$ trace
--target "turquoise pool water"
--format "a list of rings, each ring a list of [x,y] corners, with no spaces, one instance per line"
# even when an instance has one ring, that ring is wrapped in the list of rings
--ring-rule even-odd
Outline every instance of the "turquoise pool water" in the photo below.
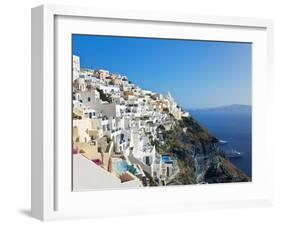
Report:
[[[161,158],[162,162],[166,162],[171,160],[169,155],[162,155]]]
[[[176,161],[176,159],[175,158],[168,155],[162,155],[161,158],[161,162],[164,163],[172,163]]]
[[[112,165],[115,172],[119,174],[120,175],[124,173],[128,170],[128,165],[126,161],[124,160],[117,161],[119,160],[115,161],[113,161]]]

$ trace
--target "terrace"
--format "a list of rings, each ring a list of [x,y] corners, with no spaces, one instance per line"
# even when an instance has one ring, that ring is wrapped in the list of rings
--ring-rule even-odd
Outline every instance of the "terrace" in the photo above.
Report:
[[[136,176],[138,175],[142,175],[142,173],[137,166],[138,165],[131,164],[129,160],[128,159],[118,158],[112,158],[112,170],[121,180],[121,182],[125,182],[138,179]]]

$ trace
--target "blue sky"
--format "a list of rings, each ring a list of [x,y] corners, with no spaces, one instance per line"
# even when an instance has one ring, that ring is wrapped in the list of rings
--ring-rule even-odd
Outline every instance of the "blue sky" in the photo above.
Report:
[[[127,76],[129,80],[136,84],[142,88],[165,94],[170,91],[177,103],[183,107],[191,109],[196,108],[203,108],[234,104],[251,104],[251,66],[252,56],[250,43],[215,42],[205,41],[183,40],[160,39],[117,37],[85,35],[73,35],[73,54],[80,56],[80,63],[82,68],[104,69]]]

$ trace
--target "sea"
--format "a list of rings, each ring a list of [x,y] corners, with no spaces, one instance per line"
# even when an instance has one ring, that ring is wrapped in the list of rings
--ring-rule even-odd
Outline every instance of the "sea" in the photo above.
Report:
[[[229,111],[225,112],[200,110],[195,111],[191,111],[191,115],[204,127],[208,129],[208,131],[214,135],[220,140],[226,141],[226,144],[221,144],[221,148],[226,151],[235,150],[241,152],[241,157],[237,158],[228,158],[234,165],[245,173],[250,177],[252,177],[252,119],[251,112],[233,112]]]

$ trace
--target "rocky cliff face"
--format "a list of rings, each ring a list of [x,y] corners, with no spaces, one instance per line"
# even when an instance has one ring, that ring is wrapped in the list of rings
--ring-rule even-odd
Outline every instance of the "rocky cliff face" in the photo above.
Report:
[[[188,117],[181,120],[173,120],[175,121],[173,129],[167,131],[163,129],[159,132],[160,140],[164,141],[156,144],[156,148],[159,153],[167,153],[177,156],[179,166],[180,168],[180,172],[172,182],[171,180],[171,184],[186,184],[209,183],[245,182],[250,180],[250,178],[236,167],[228,160],[224,156],[218,145],[218,139],[211,134],[204,128],[192,117]]]

